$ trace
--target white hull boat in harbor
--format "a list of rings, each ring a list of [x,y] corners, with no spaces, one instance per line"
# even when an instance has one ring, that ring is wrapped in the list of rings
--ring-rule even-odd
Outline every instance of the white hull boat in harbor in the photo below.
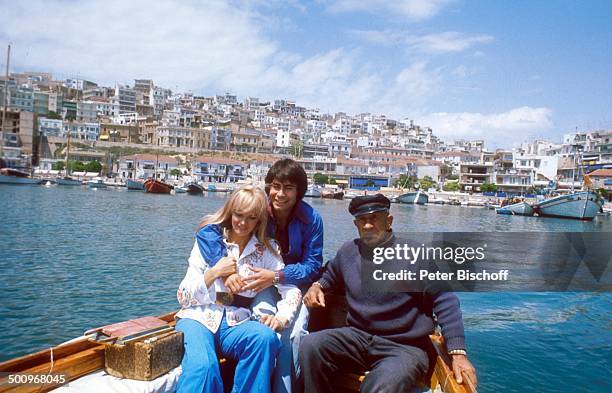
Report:
[[[566,218],[585,220],[592,220],[602,208],[604,201],[599,195],[592,191],[582,191],[564,195],[548,199],[536,204],[534,207],[535,212],[540,216]]]
[[[87,182],[89,188],[105,188],[107,187],[102,178],[96,177],[98,178],[93,178],[93,179]]]
[[[424,205],[428,203],[429,198],[428,194],[422,191],[416,191],[414,192],[409,192],[398,196],[398,202],[406,204],[417,204]]]
[[[497,214],[510,215],[534,216],[534,208],[528,203],[523,201],[495,209]]]

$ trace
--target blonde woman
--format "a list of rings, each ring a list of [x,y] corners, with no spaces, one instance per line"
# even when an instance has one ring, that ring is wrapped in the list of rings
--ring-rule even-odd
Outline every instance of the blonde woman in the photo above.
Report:
[[[237,364],[232,392],[269,392],[271,379],[276,357],[281,345],[277,333],[292,323],[302,295],[296,286],[287,284],[276,284],[282,298],[277,305],[278,312],[274,315],[252,316],[251,301],[257,292],[242,289],[247,285],[244,279],[263,269],[277,271],[284,267],[275,242],[267,238],[265,232],[267,222],[266,197],[261,189],[254,187],[245,187],[234,192],[221,209],[202,220],[189,259],[189,266],[185,277],[178,288],[177,297],[182,308],[177,314],[177,330],[184,332],[185,353],[182,363],[182,373],[177,386],[177,392],[223,392],[223,384],[220,374],[217,354],[236,360]],[[208,261],[202,256],[223,247],[227,255],[216,261]],[[220,232],[221,237],[209,235]]]

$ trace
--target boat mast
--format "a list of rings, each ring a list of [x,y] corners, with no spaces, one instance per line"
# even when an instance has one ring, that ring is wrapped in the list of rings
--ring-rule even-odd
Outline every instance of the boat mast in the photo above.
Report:
[[[66,159],[65,176],[67,177],[69,176],[71,172],[69,168],[69,157],[71,138],[71,129],[72,123],[71,123],[69,128],[68,135],[68,139],[66,153]]]
[[[8,90],[9,69],[10,57],[10,51],[11,47],[9,43],[7,50],[7,57],[5,77],[4,90],[4,106],[2,114],[2,126],[0,129],[0,160],[3,156],[4,135],[4,131],[6,130],[6,116],[7,112]]]

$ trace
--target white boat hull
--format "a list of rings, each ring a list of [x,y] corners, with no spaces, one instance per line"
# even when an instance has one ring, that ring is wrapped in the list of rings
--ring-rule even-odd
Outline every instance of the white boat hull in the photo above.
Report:
[[[584,220],[592,220],[602,208],[604,201],[596,193],[589,191],[585,191],[556,197],[546,200],[535,205],[535,210],[538,215],[543,216],[565,218],[570,218]]]
[[[406,204],[417,204],[424,205],[428,203],[429,197],[426,193],[421,191],[415,192],[409,192],[398,196],[398,202]]]

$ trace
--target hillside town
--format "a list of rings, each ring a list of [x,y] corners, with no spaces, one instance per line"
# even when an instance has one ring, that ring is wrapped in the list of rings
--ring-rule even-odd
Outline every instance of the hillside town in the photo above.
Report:
[[[24,72],[0,78],[0,105],[3,109],[0,144],[1,154],[8,168],[27,169],[40,178],[52,178],[60,174],[68,160],[75,176],[103,175],[118,183],[133,179],[157,178],[174,182],[233,183],[251,180],[260,182],[271,164],[280,157],[291,156],[302,164],[311,178],[317,175],[333,186],[345,189],[375,189],[398,186],[412,188],[424,185],[431,189],[477,193],[492,191],[513,195],[536,194],[549,187],[580,189],[587,173],[593,188],[612,191],[612,130],[577,131],[564,135],[562,141],[535,140],[512,149],[487,150],[483,140],[465,140],[443,141],[428,127],[407,119],[393,119],[382,114],[325,113],[315,108],[307,108],[287,99],[268,101],[255,97],[240,98],[230,93],[208,97],[176,92],[157,85],[150,79],[137,79],[130,85],[102,86],[95,82],[82,79],[55,80],[49,72]]]

